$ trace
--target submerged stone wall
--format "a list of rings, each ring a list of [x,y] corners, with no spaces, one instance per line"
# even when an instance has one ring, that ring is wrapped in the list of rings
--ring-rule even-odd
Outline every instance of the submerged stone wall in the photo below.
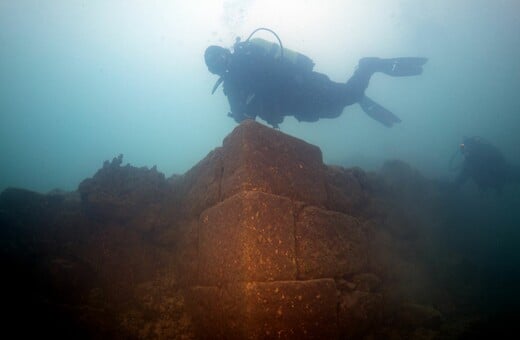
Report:
[[[427,196],[420,192],[404,207],[394,202],[392,194],[400,184],[389,193],[378,177],[359,170],[323,165],[320,148],[252,121],[245,121],[234,129],[224,142],[185,174],[167,179],[155,169],[122,166],[122,156],[106,163],[93,177],[83,181],[76,192],[43,195],[19,189],[8,189],[0,195],[0,259],[6,279],[7,309],[12,311],[6,323],[22,337],[29,336],[27,324],[34,324],[39,333],[74,338],[167,339],[216,338],[360,338],[417,337],[417,330],[427,337],[437,331],[443,315],[433,306],[433,294],[437,305],[450,312],[450,298],[434,278],[420,236],[433,213],[409,210],[421,196],[421,206],[430,206]],[[423,187],[425,194],[433,191]]]
[[[369,241],[370,229],[363,218],[350,215],[356,202],[367,198],[339,187],[332,179],[331,170],[323,164],[320,150],[314,146],[249,120],[242,124],[225,140],[222,148],[217,150],[184,176],[199,179],[187,189],[187,201],[197,201],[184,210],[193,215],[191,234],[197,239],[197,251],[188,262],[194,264],[186,273],[190,308],[198,337],[283,338],[307,337],[314,338],[334,338],[357,331],[346,320],[357,318],[359,313],[351,311],[362,303],[366,320],[374,321],[381,298],[374,285],[360,284],[353,281],[379,281],[376,275],[369,271]],[[209,199],[200,201],[203,186]],[[343,192],[343,200],[337,200],[336,192]],[[343,185],[359,184],[355,179]],[[199,176],[210,168],[209,176]]]

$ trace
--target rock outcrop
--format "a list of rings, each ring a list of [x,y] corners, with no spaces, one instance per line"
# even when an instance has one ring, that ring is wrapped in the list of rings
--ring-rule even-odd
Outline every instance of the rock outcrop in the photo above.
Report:
[[[91,178],[81,182],[77,192],[44,195],[20,189],[9,189],[0,194],[1,254],[7,305],[13,312],[6,322],[22,336],[33,329],[24,326],[35,324],[39,333],[84,338],[173,338],[177,339],[204,338],[319,338],[324,339],[386,337],[430,338],[436,335],[452,335],[463,331],[444,328],[455,307],[438,268],[445,258],[432,258],[437,245],[435,216],[439,191],[407,165],[399,162],[388,163],[381,175],[370,174],[358,169],[323,165],[320,148],[249,120],[240,125],[213,151],[185,174],[167,179],[155,169],[122,166],[122,156],[108,162]]]

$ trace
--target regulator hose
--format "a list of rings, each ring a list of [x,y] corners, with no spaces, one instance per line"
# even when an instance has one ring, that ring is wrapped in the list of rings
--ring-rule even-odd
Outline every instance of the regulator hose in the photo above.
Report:
[[[283,59],[284,55],[284,51],[282,42],[278,35],[272,30],[268,28],[262,27],[255,29],[248,37],[246,40],[246,42],[250,40],[253,35],[257,32],[261,30],[264,30],[269,32],[273,34],[276,38],[277,39],[281,50],[280,55],[281,59]]]

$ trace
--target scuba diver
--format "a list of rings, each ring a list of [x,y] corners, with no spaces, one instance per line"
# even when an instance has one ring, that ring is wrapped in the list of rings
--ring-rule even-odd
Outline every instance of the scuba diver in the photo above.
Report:
[[[460,172],[455,180],[455,187],[459,187],[463,184],[470,178],[476,183],[480,190],[494,189],[498,194],[507,183],[518,182],[520,179],[520,170],[508,162],[500,151],[494,146],[480,137],[464,137],[463,142],[460,146],[460,153],[463,157],[463,162],[460,168]],[[452,163],[456,155],[455,153],[450,162]]]
[[[355,72],[346,83],[333,82],[326,75],[313,71],[314,64],[312,60],[303,54],[286,49],[275,32],[267,28],[258,28],[242,43],[238,37],[232,51],[219,46],[209,46],[205,51],[204,58],[209,72],[219,76],[211,94],[223,83],[223,89],[230,106],[229,116],[239,123],[244,120],[259,117],[276,129],[286,116],[293,116],[299,121],[314,122],[322,118],[337,118],[346,106],[358,103],[366,114],[388,127],[402,121],[391,112],[367,97],[364,93],[373,74],[379,72],[396,77],[420,75],[423,70],[422,66],[427,62],[427,58],[415,57],[384,59],[373,57],[361,59]],[[277,38],[278,44],[251,37],[259,30],[269,31]]]

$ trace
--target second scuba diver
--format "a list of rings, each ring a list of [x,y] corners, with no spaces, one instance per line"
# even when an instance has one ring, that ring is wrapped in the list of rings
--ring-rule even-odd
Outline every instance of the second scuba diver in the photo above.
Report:
[[[464,137],[463,142],[460,146],[460,152],[463,157],[463,162],[455,182],[455,186],[459,187],[471,178],[481,190],[493,189],[497,192],[501,192],[505,185],[515,182],[520,182],[520,169],[508,162],[501,152],[494,146],[480,137]]]

